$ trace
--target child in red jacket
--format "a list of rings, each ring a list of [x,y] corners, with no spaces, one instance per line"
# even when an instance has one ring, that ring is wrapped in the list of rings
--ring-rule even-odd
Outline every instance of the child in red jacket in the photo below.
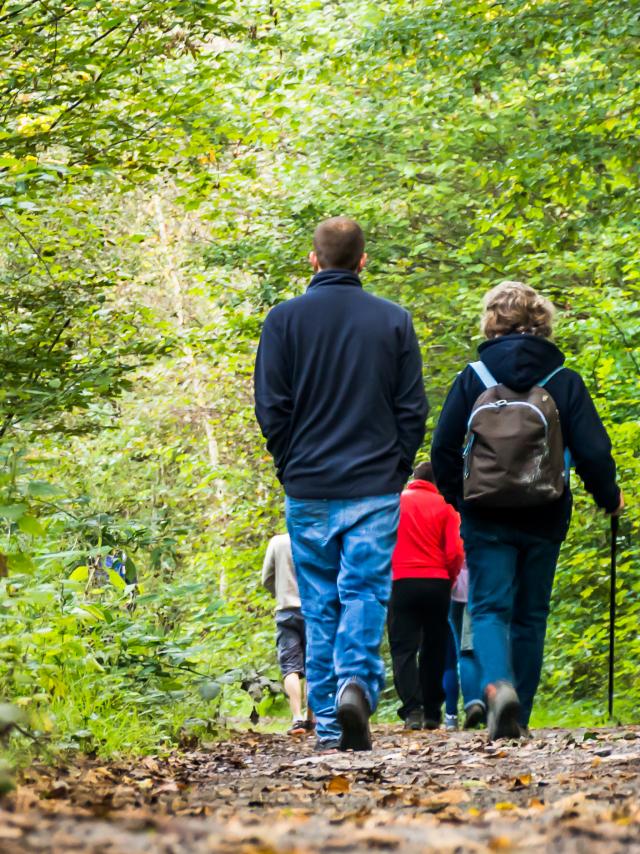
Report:
[[[392,561],[393,583],[389,611],[389,635],[395,686],[402,703],[399,713],[407,729],[436,729],[440,724],[444,692],[442,686],[447,644],[448,619],[451,591],[464,560],[463,544],[459,532],[460,521],[457,513],[442,497],[435,486],[431,463],[423,462],[414,470],[414,479],[402,494],[397,542]]]

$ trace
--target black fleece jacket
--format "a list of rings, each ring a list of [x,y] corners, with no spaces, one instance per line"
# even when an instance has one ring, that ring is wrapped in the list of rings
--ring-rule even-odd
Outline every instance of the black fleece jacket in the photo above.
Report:
[[[471,507],[463,501],[463,467],[462,450],[468,422],[475,401],[485,388],[473,369],[468,365],[456,378],[445,402],[433,440],[432,459],[438,487],[447,500],[463,512],[477,518],[508,525],[546,539],[560,541],[565,538],[570,523],[572,500],[570,488],[558,501],[535,508],[506,510]],[[616,483],[616,470],[609,438],[581,376],[573,370],[565,368],[553,377],[546,386],[558,406],[565,446],[570,450],[576,471],[599,507],[611,512],[619,506],[620,491]],[[526,391],[564,363],[564,355],[550,340],[531,335],[511,334],[484,342],[479,348],[480,357],[497,381],[516,391]]]
[[[357,274],[344,270],[326,270],[315,274],[306,293],[273,307],[265,320],[255,366],[255,412],[286,493],[293,498],[324,499],[360,498],[401,491],[410,473],[415,455],[423,438],[428,407],[422,379],[422,360],[409,312],[392,303],[364,291]]]

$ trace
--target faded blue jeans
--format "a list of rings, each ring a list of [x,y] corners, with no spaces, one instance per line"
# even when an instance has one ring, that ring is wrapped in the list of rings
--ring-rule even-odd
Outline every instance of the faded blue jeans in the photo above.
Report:
[[[452,630],[458,657],[458,666],[460,686],[465,710],[475,703],[484,701],[480,683],[481,681],[479,667],[473,650],[462,648],[462,627],[466,604],[462,602],[452,601],[450,611],[449,623]]]
[[[483,521],[463,513],[461,529],[469,572],[469,608],[472,621],[474,650],[481,669],[483,691],[488,684],[503,680],[511,682],[517,691],[521,706],[520,724],[527,727],[542,668],[545,636],[554,576],[561,544],[526,533],[509,526]]]
[[[395,546],[399,515],[399,494],[391,494],[357,499],[286,499],[286,514],[307,634],[307,663],[308,701],[317,719],[317,735],[320,740],[339,738],[341,731],[337,719],[336,708],[340,693],[348,683],[357,682],[363,689],[372,711],[376,708],[380,692],[384,685],[384,667],[380,651],[391,587],[391,557]]]

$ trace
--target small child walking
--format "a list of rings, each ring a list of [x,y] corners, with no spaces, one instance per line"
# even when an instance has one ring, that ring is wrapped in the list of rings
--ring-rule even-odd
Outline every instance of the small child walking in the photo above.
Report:
[[[289,534],[281,534],[273,537],[269,542],[264,560],[262,572],[262,585],[276,598],[276,644],[279,663],[292,716],[292,724],[288,731],[289,736],[298,736],[314,731],[314,719],[311,709],[307,708],[306,717],[303,713],[303,691],[301,681],[305,675],[306,645],[305,629],[291,548]]]
[[[401,496],[397,544],[392,558],[393,578],[388,627],[395,686],[402,703],[398,713],[409,730],[438,728],[441,722],[441,709],[445,696],[443,685],[449,629],[448,621],[451,592],[464,558],[463,545],[460,535],[458,514],[442,497],[435,486],[431,463],[425,461],[415,468],[413,480]]]

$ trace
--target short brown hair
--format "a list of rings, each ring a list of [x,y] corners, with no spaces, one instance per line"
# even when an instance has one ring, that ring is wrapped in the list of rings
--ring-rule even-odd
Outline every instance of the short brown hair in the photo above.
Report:
[[[413,471],[413,476],[415,480],[423,480],[431,483],[435,483],[435,479],[431,462],[426,461],[418,464]]]
[[[552,303],[530,286],[518,281],[504,281],[488,292],[484,298],[484,310],[481,322],[481,330],[486,337],[491,338],[514,333],[527,333],[544,337],[551,337],[555,310]]]
[[[326,220],[320,223],[315,230],[313,238],[313,244],[320,268],[325,269],[341,269],[356,270],[364,252],[365,241],[362,229],[355,221],[343,216],[337,216]]]

